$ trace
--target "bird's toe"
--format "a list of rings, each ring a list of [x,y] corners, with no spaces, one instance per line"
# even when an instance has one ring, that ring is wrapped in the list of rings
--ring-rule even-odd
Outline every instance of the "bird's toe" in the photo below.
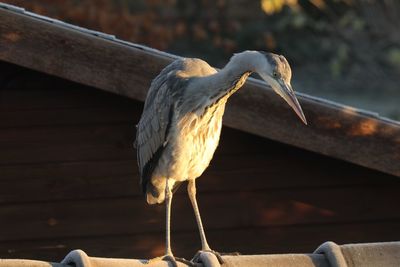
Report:
[[[167,255],[162,256],[151,259],[147,261],[147,264],[151,264],[158,261],[166,261],[172,264],[172,267],[179,267],[177,262],[181,262],[188,266],[192,267],[196,267],[195,263],[194,263],[183,258],[175,257],[172,255],[167,254]]]
[[[220,253],[213,250],[201,250],[199,251],[198,251],[191,261],[195,263],[197,263],[201,262],[201,254],[204,253],[212,253],[217,258],[218,262],[222,265],[224,262]]]

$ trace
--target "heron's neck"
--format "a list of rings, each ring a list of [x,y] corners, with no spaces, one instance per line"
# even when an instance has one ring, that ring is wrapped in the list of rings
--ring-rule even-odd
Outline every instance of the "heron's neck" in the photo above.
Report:
[[[198,113],[203,114],[212,107],[219,107],[224,108],[226,102],[229,97],[239,89],[241,88],[251,73],[257,71],[261,65],[260,59],[261,55],[257,52],[253,51],[247,51],[234,55],[226,66],[220,71],[210,75],[196,78],[193,82],[193,85],[189,89],[187,94],[191,99],[195,100],[196,105],[193,105],[193,101],[187,101],[190,105],[182,107],[182,110],[195,111]]]
[[[255,51],[246,51],[239,54],[234,55],[229,62],[223,69],[216,73],[212,75],[205,78],[205,83],[208,84],[204,88],[206,94],[214,101],[219,99],[223,97],[227,98],[243,86],[248,77],[251,73],[256,71],[259,63],[260,54]]]

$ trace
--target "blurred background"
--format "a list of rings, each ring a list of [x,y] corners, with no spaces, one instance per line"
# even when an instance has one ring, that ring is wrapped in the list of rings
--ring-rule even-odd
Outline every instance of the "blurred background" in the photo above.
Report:
[[[45,0],[3,0],[3,2],[20,6],[30,11],[96,30],[115,35],[119,38],[183,56],[206,59],[212,66],[223,67],[233,53],[245,50],[265,50],[285,55],[293,67],[293,86],[297,91],[375,112],[392,119],[400,120],[400,89],[398,85],[400,70],[400,1],[393,0],[209,0]]]

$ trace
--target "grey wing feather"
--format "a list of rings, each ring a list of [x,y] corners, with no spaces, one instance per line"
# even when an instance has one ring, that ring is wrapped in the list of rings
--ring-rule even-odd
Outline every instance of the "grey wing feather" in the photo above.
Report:
[[[153,81],[148,92],[142,116],[138,124],[135,144],[137,149],[137,157],[140,174],[140,182],[145,192],[146,186],[149,181],[152,173],[161,155],[163,149],[167,144],[169,125],[172,119],[174,109],[176,93],[183,88],[178,88],[177,78],[174,72],[182,68],[182,60],[177,60],[166,67],[162,71]]]

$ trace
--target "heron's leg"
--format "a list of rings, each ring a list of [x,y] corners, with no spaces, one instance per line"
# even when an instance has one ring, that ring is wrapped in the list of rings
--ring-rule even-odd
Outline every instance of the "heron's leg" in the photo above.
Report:
[[[189,266],[195,267],[194,263],[183,258],[180,258],[174,257],[173,253],[172,253],[170,237],[171,207],[173,194],[169,184],[169,180],[167,178],[166,181],[165,196],[166,214],[166,254],[163,256],[152,259],[147,262],[149,264],[157,261],[162,260],[168,261],[172,263],[173,267],[178,267],[177,261],[181,262]]]
[[[199,210],[197,203],[196,196],[196,186],[194,178],[193,180],[188,180],[188,193],[194,212],[200,235],[201,242],[202,246],[202,250],[207,251],[205,250],[210,250],[210,248],[207,242],[204,229],[203,226]]]
[[[168,179],[166,179],[165,197],[166,205],[166,255],[170,255],[173,256],[171,247],[170,236],[170,232],[171,212],[171,207],[173,194],[171,188],[170,188]]]
[[[223,262],[221,255],[218,252],[211,250],[206,239],[205,233],[202,222],[196,198],[196,187],[195,180],[189,180],[188,183],[188,194],[193,207],[194,212],[198,227],[200,235],[200,237],[202,245],[202,249],[196,254],[192,260],[192,261],[196,262],[199,261],[201,252],[210,252],[214,254],[217,258],[221,265]]]

